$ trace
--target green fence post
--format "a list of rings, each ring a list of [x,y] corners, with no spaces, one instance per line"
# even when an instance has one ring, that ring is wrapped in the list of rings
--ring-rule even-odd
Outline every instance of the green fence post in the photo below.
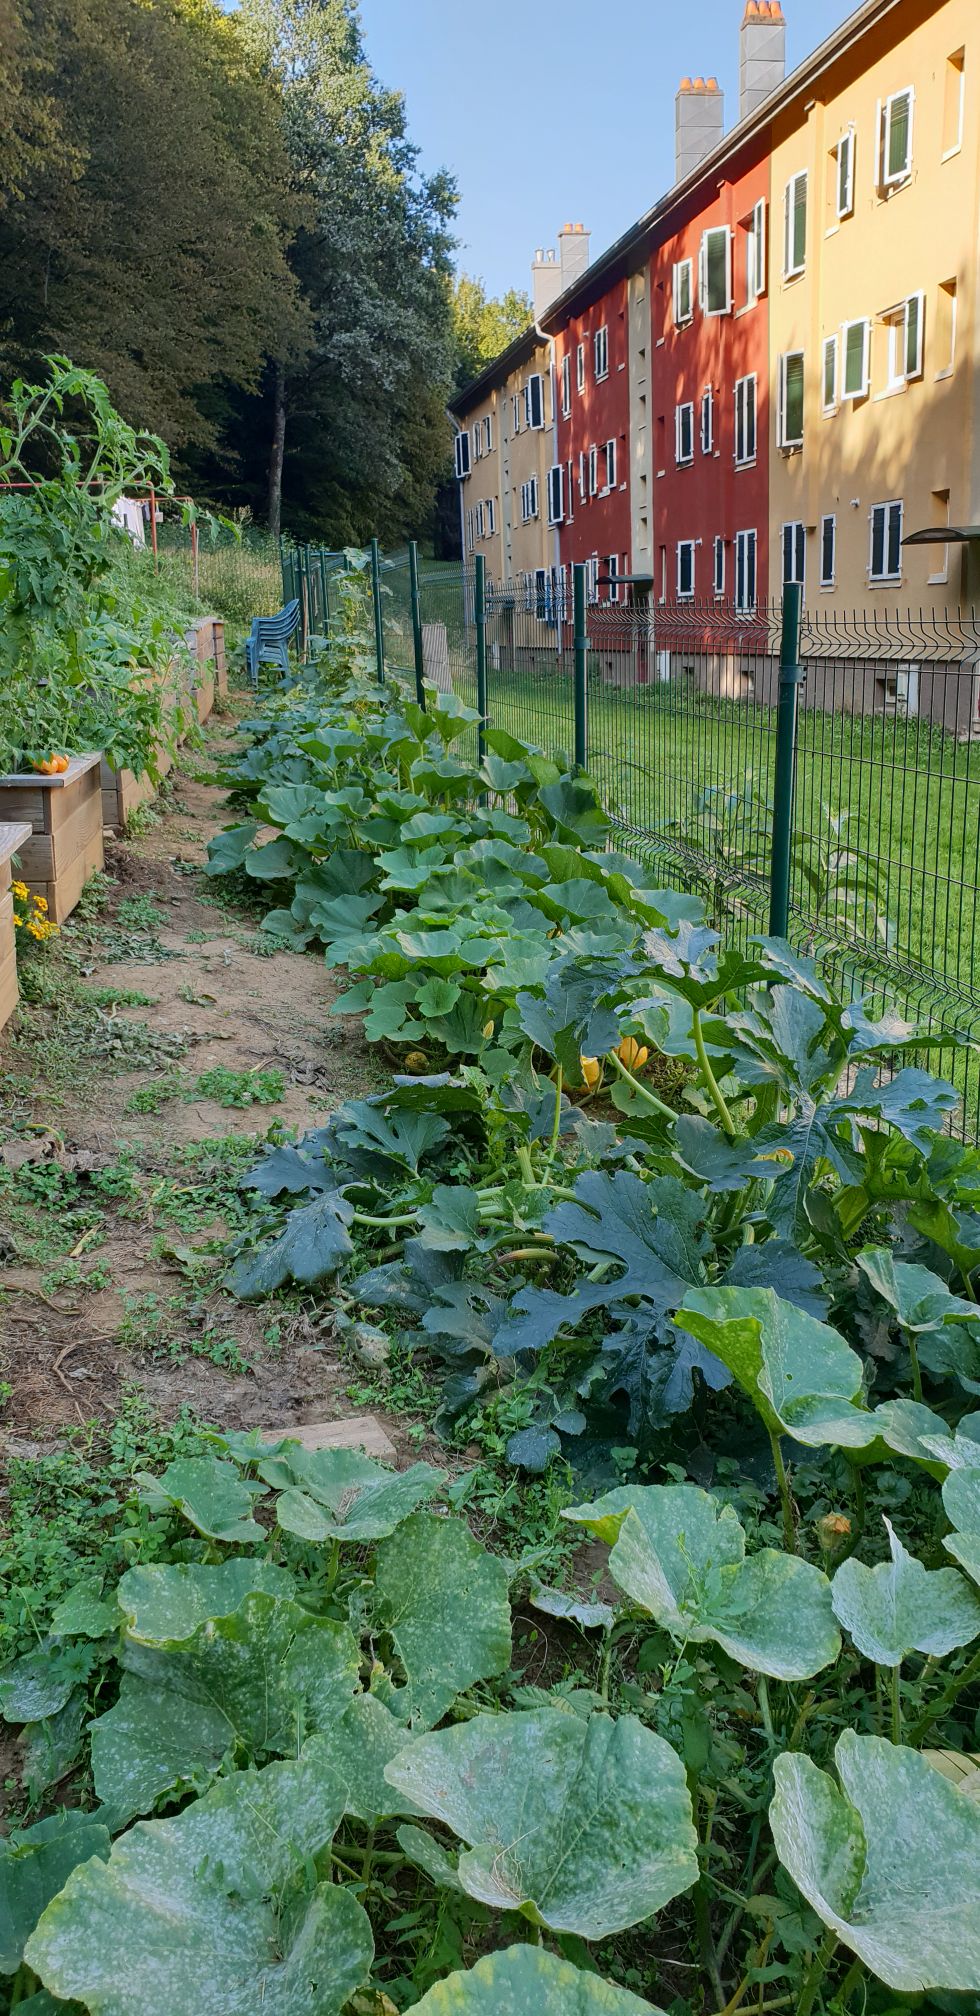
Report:
[[[416,695],[419,706],[424,710],[425,706],[424,685],[424,660],[417,542],[413,540],[409,542],[409,561],[411,614],[413,637]]]
[[[589,644],[587,628],[586,565],[576,562],[573,566],[573,639],[574,661],[574,762],[577,770],[585,770],[588,762],[588,718],[587,663]]]
[[[770,868],[770,899],[769,930],[770,936],[787,937],[789,924],[791,851],[793,822],[799,686],[806,673],[800,661],[801,591],[799,584],[786,584],[783,589],[782,620],[773,797],[773,823]]]
[[[291,560],[287,553],[284,540],[280,536],[279,543],[279,553],[284,605],[292,598],[290,590],[291,568]]]
[[[380,571],[380,553],[378,539],[374,537],[371,541],[371,566],[376,655],[376,671],[378,684],[383,684],[385,675],[384,660],[384,643]]]
[[[480,717],[477,732],[477,746],[478,763],[482,764],[485,753],[485,733],[487,710],[486,616],[485,599],[485,557],[478,554],[475,558],[474,587],[474,614],[476,641],[477,706]]]

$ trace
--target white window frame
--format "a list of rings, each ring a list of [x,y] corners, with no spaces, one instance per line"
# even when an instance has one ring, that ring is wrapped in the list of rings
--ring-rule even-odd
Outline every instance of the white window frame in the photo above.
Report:
[[[693,264],[691,258],[674,262],[672,282],[672,303],[674,324],[678,327],[684,327],[692,321],[694,309]],[[679,312],[681,293],[686,287],[686,308],[684,312]]]
[[[805,417],[805,354],[802,349],[780,354],[778,362],[777,419],[777,446],[784,449],[797,449],[803,446]],[[790,434],[788,427],[787,405],[789,364],[799,360],[802,383],[799,433]]]
[[[821,516],[819,530],[819,584],[822,589],[830,589],[836,585],[837,521],[835,512]],[[826,543],[828,526],[831,528],[831,567],[828,574],[826,564]]]
[[[879,127],[879,187],[888,190],[900,187],[910,179],[912,171],[913,152],[915,96],[915,87],[911,85],[889,95],[880,106]],[[904,165],[895,170],[888,167],[894,113],[894,109],[899,102],[908,99],[908,134],[906,159]]]
[[[675,464],[679,467],[690,466],[694,460],[694,401],[678,402],[675,408]],[[685,425],[685,418],[689,433],[689,452],[683,452],[683,437]]]
[[[869,515],[870,535],[868,579],[871,584],[895,584],[902,580],[902,537],[904,526],[904,501],[899,499],[891,499],[873,506]],[[874,564],[876,522],[880,517],[882,526],[882,559],[885,564],[884,571],[875,572]],[[897,567],[893,572],[887,569],[888,550],[891,528],[897,524],[897,537],[896,541]]]
[[[456,433],[454,444],[455,473],[458,480],[465,480],[471,472],[470,436],[468,430],[462,429]]]
[[[805,587],[806,535],[805,522],[796,520],[784,522],[781,531],[782,585],[799,585],[801,589]]]
[[[821,350],[821,397],[822,411],[826,416],[837,412],[840,399],[840,336],[835,332],[823,339]],[[828,358],[832,358],[832,380],[830,396],[828,399]]]
[[[475,534],[477,539],[482,541],[484,537],[485,519],[485,510],[484,501],[479,501],[475,507]]]
[[[564,466],[560,463],[554,465],[549,469],[547,479],[547,520],[549,527],[564,523]]]
[[[722,535],[716,535],[713,541],[713,592],[716,597],[723,597],[725,592],[725,579],[726,565],[725,542]]]
[[[732,307],[732,234],[729,225],[721,225],[707,228],[702,235],[699,256],[699,301],[702,313],[706,318],[729,314]],[[725,278],[724,300],[722,305],[711,306],[709,241],[720,238],[724,240]]]
[[[746,305],[753,305],[765,294],[767,285],[768,219],[768,205],[765,198],[761,198],[753,207],[751,223],[747,236],[746,267]]]
[[[837,219],[842,221],[854,214],[855,200],[855,164],[856,136],[854,127],[850,126],[840,137],[834,150],[835,158],[835,210]]]
[[[605,461],[605,484],[602,494],[607,494],[616,489],[617,446],[615,438],[611,438],[604,443],[603,450]]]
[[[700,442],[702,455],[713,456],[715,441],[715,426],[714,422],[715,408],[713,386],[709,384],[704,388],[700,404]]]
[[[867,397],[870,389],[870,340],[871,326],[868,318],[860,318],[842,325],[840,394],[841,402]],[[855,329],[863,329],[862,378],[859,388],[849,388],[847,382],[848,346],[849,333]]]
[[[530,430],[542,430],[545,424],[544,409],[544,381],[541,373],[531,373],[524,388],[524,407],[526,427]]]
[[[588,494],[590,498],[595,498],[598,492],[598,447],[594,444],[588,449]]]
[[[521,414],[523,406],[523,394],[518,392],[512,395],[512,433],[515,437],[521,433]]]
[[[678,601],[694,600],[695,595],[696,569],[696,542],[692,539],[678,541],[676,547],[676,580]],[[684,560],[689,556],[690,576],[690,586],[683,586]]]
[[[735,533],[735,607],[738,614],[753,614],[757,605],[758,589],[758,535],[756,529],[747,529]],[[751,554],[752,594],[747,595],[749,560]]]
[[[597,553],[590,556],[585,562],[586,572],[586,591],[587,601],[591,604],[597,603],[599,598],[598,585],[599,557]]]
[[[802,170],[794,174],[785,185],[784,196],[784,245],[783,278],[790,279],[797,277],[806,270],[806,244],[809,225],[809,202],[808,171]],[[802,251],[797,261],[795,247],[795,221],[797,209],[797,188],[802,184],[804,192],[804,226]]]
[[[960,152],[963,144],[965,112],[965,47],[947,57],[946,73],[954,67],[959,77],[958,98],[958,111],[957,134],[955,140],[942,151],[941,160],[944,162],[952,158]]]
[[[486,500],[486,533],[488,537],[495,535],[496,529],[496,500],[492,497]]]
[[[561,407],[562,417],[567,419],[570,415],[571,409],[571,357],[566,353],[562,358],[560,375],[561,393]]]
[[[576,348],[576,388],[579,394],[584,393],[586,380],[585,357],[585,341],[579,341]]]
[[[565,500],[566,523],[572,523],[574,516],[574,494],[575,484],[574,475],[575,469],[574,458],[569,456],[566,463]]]
[[[608,375],[608,326],[604,324],[593,333],[593,363],[594,379],[596,383],[602,382]]]
[[[757,459],[758,439],[758,390],[756,373],[749,373],[736,380],[734,390],[735,412],[734,445],[735,467],[740,468],[751,467]],[[747,448],[749,430],[748,423],[751,417],[751,450]],[[739,454],[740,436],[743,452]],[[748,389],[751,388],[751,403]]]
[[[539,514],[538,479],[534,474],[521,487],[521,507],[522,523],[528,524],[538,518]]]
[[[609,580],[607,595],[610,602],[618,602],[620,598],[619,581],[619,554],[610,554],[607,559],[607,569]]]
[[[585,450],[580,450],[578,460],[578,476],[579,502],[584,505],[588,497],[587,464],[587,458]]]
[[[935,375],[939,379],[949,378],[955,370],[957,345],[959,301],[958,279],[951,276],[951,280],[941,283],[938,292],[946,295],[949,305],[949,353],[940,363]]]
[[[905,299],[890,333],[890,384],[907,383],[924,376],[924,360],[925,293],[920,290]],[[910,355],[910,341],[914,336],[914,347]]]

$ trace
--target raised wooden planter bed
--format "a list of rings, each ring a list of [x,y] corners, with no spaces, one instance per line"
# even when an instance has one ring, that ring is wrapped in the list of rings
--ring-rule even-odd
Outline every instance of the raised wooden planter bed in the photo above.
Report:
[[[186,635],[186,643],[192,654],[191,688],[200,724],[206,721],[212,711],[216,691],[227,693],[227,677],[224,641],[224,623],[219,619],[208,616],[196,620]]]
[[[103,754],[101,761],[102,816],[103,825],[113,831],[123,831],[132,811],[155,795],[157,786],[146,771],[138,775],[129,769],[113,770]],[[179,660],[173,659],[164,671],[148,669],[135,677],[161,683],[167,690],[170,707],[176,711],[180,697],[178,678]],[[167,775],[172,766],[173,759],[168,749],[158,744],[155,754],[154,767],[158,781]]]
[[[25,822],[0,824],[0,1029],[5,1025],[19,1000],[13,903],[10,887],[12,878],[11,857],[18,853],[31,834],[31,827]]]
[[[74,907],[89,876],[104,866],[102,827],[101,755],[96,752],[72,757],[67,771],[50,778],[28,773],[0,776],[0,822],[29,826],[29,835],[18,848],[22,877],[34,893],[45,897],[52,922],[63,923]]]

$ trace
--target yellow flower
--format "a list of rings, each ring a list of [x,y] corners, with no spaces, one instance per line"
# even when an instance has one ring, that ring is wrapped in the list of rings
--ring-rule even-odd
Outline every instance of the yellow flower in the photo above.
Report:
[[[21,916],[15,914],[14,920],[15,926],[18,928],[23,926],[25,919]]]
[[[47,900],[39,895],[34,896],[35,907],[42,912],[47,912],[48,906]]]
[[[623,1038],[617,1048],[617,1055],[626,1068],[635,1071],[642,1069],[648,1060],[649,1052],[648,1047],[640,1045],[636,1038],[628,1036]]]
[[[580,1064],[584,1084],[590,1092],[595,1089],[601,1081],[602,1073],[602,1068],[598,1059],[581,1055]]]
[[[20,900],[26,900],[29,892],[26,884],[22,881],[13,881],[11,885],[12,894]]]

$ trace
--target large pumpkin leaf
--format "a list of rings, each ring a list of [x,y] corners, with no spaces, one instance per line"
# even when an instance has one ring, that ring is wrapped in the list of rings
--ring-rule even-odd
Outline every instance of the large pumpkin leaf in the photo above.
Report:
[[[338,1449],[310,1451],[297,1444],[289,1444],[274,1458],[259,1464],[259,1475],[282,1491],[275,1508],[279,1526],[312,1542],[340,1539],[358,1543],[389,1536],[423,1499],[432,1496],[443,1480],[443,1473],[422,1462],[401,1473],[389,1471],[355,1451]]]
[[[583,1972],[546,1950],[532,1945],[520,1945],[485,1956],[469,1971],[453,1973],[437,1984],[407,2012],[407,2016],[661,2016],[651,2004],[591,1973]]]
[[[748,1668],[784,1680],[808,1679],[837,1657],[840,1649],[827,1578],[813,1566],[776,1550],[763,1549],[746,1559],[744,1532],[735,1512],[693,1485],[622,1487],[594,1503],[566,1510],[563,1516],[614,1542],[608,1566],[620,1589],[680,1642],[712,1640]]]
[[[287,1598],[295,1593],[295,1583],[287,1571],[259,1558],[237,1557],[212,1566],[195,1563],[138,1566],[125,1571],[117,1586],[117,1599],[128,1638],[151,1645],[164,1646],[190,1638],[199,1625],[214,1616],[230,1615],[250,1594],[262,1592]]]
[[[73,1869],[93,1856],[107,1859],[111,1843],[107,1827],[92,1816],[64,1809],[29,1828],[13,1832],[0,1842],[0,1974],[15,1974],[20,1965],[26,1943],[48,1903],[62,1889]]]
[[[145,1502],[155,1510],[173,1507],[203,1536],[239,1546],[264,1540],[266,1531],[250,1516],[256,1489],[242,1480],[235,1466],[212,1455],[197,1457],[180,1457],[170,1463],[159,1478],[140,1472],[136,1473],[136,1481]]]
[[[86,1683],[99,1655],[91,1645],[82,1643],[63,1645],[47,1641],[38,1650],[23,1655],[0,1672],[0,1714],[5,1720],[16,1723],[36,1723],[58,1713],[65,1707],[77,1687]]]
[[[891,1250],[886,1248],[866,1248],[857,1255],[857,1263],[880,1295],[894,1312],[902,1328],[916,1333],[928,1331],[950,1321],[976,1321],[977,1305],[951,1293],[945,1282],[926,1268],[897,1260]]]
[[[977,1469],[961,1468],[951,1470],[945,1480],[942,1493],[944,1506],[955,1530],[945,1537],[944,1545],[976,1583],[980,1585],[980,1465]]]
[[[802,1754],[783,1754],[774,1760],[775,1794],[769,1813],[779,1858],[822,1921],[892,1989],[904,1993],[941,1989],[977,1993],[980,1985],[980,1808],[914,1752],[881,1739],[845,1731],[836,1742],[835,1758],[841,1786]]]
[[[378,1627],[387,1631],[409,1682],[391,1701],[401,1717],[429,1727],[447,1711],[458,1694],[476,1681],[505,1671],[511,1657],[511,1618],[506,1564],[479,1545],[462,1521],[415,1513],[378,1546],[375,1585]]]
[[[458,1878],[469,1894],[496,1910],[519,1910],[533,1922],[593,1939],[607,1937],[650,1916],[697,1881],[696,1840],[683,1764],[668,1744],[632,1717],[591,1716],[587,1721],[550,1707],[528,1712],[477,1716],[471,1721],[421,1738],[386,1768],[387,1780],[470,1845],[459,1857]]]
[[[385,1817],[418,1814],[419,1810],[409,1798],[397,1792],[385,1777],[385,1767],[416,1739],[373,1694],[356,1694],[341,1719],[332,1722],[319,1738],[322,1755],[330,1761],[345,1785],[346,1811],[372,1826]]]
[[[334,2016],[368,1974],[374,1947],[368,1917],[349,1891],[329,1882],[314,1884],[308,1872],[312,1858],[329,1843],[344,1810],[344,1789],[313,1738],[298,1759],[231,1776],[172,1819],[138,1823],[115,1843],[108,1863],[92,1861],[76,1871],[49,1907],[28,1944],[27,1962],[56,1996],[80,1999],[94,2016],[200,2016],[205,2005],[210,2016],[273,2016]]]
[[[216,1704],[153,1684],[132,1674],[124,1674],[117,1704],[90,1724],[91,1764],[96,1795],[111,1812],[116,1832],[135,1816],[150,1812],[161,1800],[190,1791],[205,1791],[234,1738],[226,1712]]]
[[[855,1404],[862,1382],[862,1361],[836,1332],[766,1288],[728,1288],[691,1291],[674,1319],[678,1327],[688,1330],[726,1365],[754,1403],[771,1434],[787,1433],[808,1446],[831,1443],[850,1448],[864,1447],[875,1439],[875,1417]]]
[[[233,1264],[226,1283],[232,1293],[243,1299],[269,1294],[289,1280],[308,1286],[335,1272],[353,1250],[347,1227],[353,1218],[353,1208],[341,1191],[334,1189],[317,1196],[313,1201],[288,1213],[282,1234],[267,1245],[244,1251]]]
[[[891,1560],[869,1568],[852,1558],[839,1567],[832,1585],[833,1610],[865,1657],[883,1666],[897,1666],[912,1649],[938,1659],[980,1635],[980,1601],[956,1569],[944,1568],[931,1571],[907,1552],[886,1517]]]

